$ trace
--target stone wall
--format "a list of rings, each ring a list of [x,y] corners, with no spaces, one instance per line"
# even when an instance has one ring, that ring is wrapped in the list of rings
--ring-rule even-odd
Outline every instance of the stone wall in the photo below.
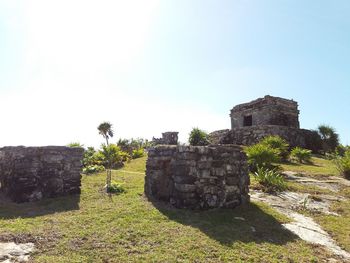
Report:
[[[272,135],[276,135],[281,137],[285,139],[289,143],[291,147],[299,146],[304,148],[306,147],[305,130],[292,128],[288,127],[273,125],[263,125],[255,127],[244,127],[232,130],[230,135],[232,142],[241,145],[251,145],[259,142],[265,137]]]
[[[173,146],[162,145],[149,149],[145,182],[145,195],[152,199],[162,200],[180,208],[205,209],[220,207],[228,208],[232,208],[249,201],[248,189],[249,183],[249,179],[247,167],[246,156],[242,151],[241,147],[232,145],[210,146]]]
[[[251,102],[238,105],[233,108],[230,115],[231,119],[231,129],[240,128],[246,126],[275,125],[284,126],[294,128],[299,128],[299,114],[298,105],[295,101],[277,97],[269,96],[265,96],[264,98],[260,98]],[[250,117],[249,124],[245,123],[245,118]]]
[[[209,134],[210,143],[215,144],[226,144],[249,145],[256,144],[264,138],[268,136],[275,135],[279,136],[283,138],[289,143],[292,148],[297,146],[305,148],[312,150],[315,150],[312,139],[313,137],[312,131],[304,129],[298,129],[287,127],[275,125],[261,125],[262,126],[236,128],[232,130],[221,130],[213,132]]]
[[[39,147],[8,147],[0,148],[0,189],[7,197],[16,202],[22,202],[39,200],[46,197],[52,197],[70,194],[76,194],[80,193],[81,177],[81,164],[83,153],[83,149],[57,146]]]
[[[178,143],[178,132],[165,132],[163,133],[162,134],[162,138],[155,138],[153,137],[152,141],[154,144],[155,145],[177,145]]]

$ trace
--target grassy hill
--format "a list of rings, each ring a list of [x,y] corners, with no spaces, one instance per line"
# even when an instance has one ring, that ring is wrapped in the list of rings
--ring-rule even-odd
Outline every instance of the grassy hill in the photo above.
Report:
[[[50,199],[34,203],[16,204],[0,200],[0,240],[33,241],[38,249],[32,256],[33,262],[227,262],[317,262],[327,258],[329,254],[323,248],[308,244],[284,229],[281,224],[289,220],[262,203],[254,203],[232,210],[224,210],[220,209],[202,212],[175,209],[160,203],[151,203],[143,195],[145,157],[133,161],[120,170],[113,171],[113,180],[124,182],[126,193],[109,197],[103,190],[105,179],[105,173],[82,177],[82,195]],[[327,226],[327,216],[318,219]],[[340,240],[345,240],[349,230],[341,235]],[[339,230],[328,227],[336,235]],[[346,210],[348,217],[350,211]]]

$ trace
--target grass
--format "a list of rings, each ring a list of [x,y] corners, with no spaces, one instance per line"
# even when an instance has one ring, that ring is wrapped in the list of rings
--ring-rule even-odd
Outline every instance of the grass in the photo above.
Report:
[[[323,249],[305,243],[283,228],[281,224],[289,220],[263,203],[255,203],[232,210],[219,209],[203,212],[173,209],[162,203],[151,203],[144,198],[143,193],[145,158],[140,158],[129,163],[121,170],[113,171],[113,180],[123,183],[127,192],[109,197],[104,192],[105,173],[82,177],[82,192],[80,196],[71,196],[45,200],[33,203],[16,204],[0,200],[0,240],[35,241],[37,249],[32,258],[34,262],[228,262],[317,262],[326,259],[329,255]],[[234,217],[245,218],[241,220]]]
[[[312,157],[311,162],[310,164],[288,163],[284,163],[280,165],[283,170],[287,171],[291,171],[300,173],[304,173],[311,176],[319,176],[317,175],[326,176],[339,176],[339,173],[334,163],[330,160],[325,159],[317,157]]]

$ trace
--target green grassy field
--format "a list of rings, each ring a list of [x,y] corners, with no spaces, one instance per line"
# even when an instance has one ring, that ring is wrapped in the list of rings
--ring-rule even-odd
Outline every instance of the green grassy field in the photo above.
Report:
[[[281,224],[289,220],[262,203],[254,203],[232,210],[220,209],[202,212],[175,209],[160,203],[150,203],[143,195],[145,157],[130,162],[121,170],[113,171],[113,180],[124,182],[127,192],[109,197],[104,191],[105,173],[82,177],[82,195],[50,199],[34,203],[17,204],[0,201],[0,240],[35,241],[37,250],[32,257],[33,262],[226,262],[319,262],[326,259],[329,255],[323,248],[308,244],[282,228]]]
[[[310,176],[327,176],[338,175],[339,173],[336,168],[335,164],[331,161],[323,158],[316,157],[312,157],[312,162],[309,164],[287,163],[285,163],[281,164],[282,169],[285,170],[297,172],[304,173]]]

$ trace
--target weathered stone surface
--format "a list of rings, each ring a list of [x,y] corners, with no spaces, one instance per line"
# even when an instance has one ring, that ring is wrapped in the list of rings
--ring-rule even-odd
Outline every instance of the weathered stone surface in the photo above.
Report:
[[[177,145],[178,141],[178,132],[165,132],[163,133],[162,134],[162,138],[153,138],[152,140],[155,145]]]
[[[145,192],[148,197],[166,201],[179,208],[207,209],[211,208],[220,207],[232,208],[249,201],[248,189],[249,181],[246,159],[245,155],[242,151],[241,147],[233,145],[189,146],[171,146],[161,145],[150,149],[151,154],[148,155],[146,176],[145,181]]]
[[[209,139],[212,144],[226,144],[249,145],[257,143],[265,137],[272,135],[276,135],[281,137],[288,141],[291,147],[298,146],[314,150],[312,133],[311,131],[299,128],[299,114],[298,105],[295,101],[277,97],[265,96],[264,98],[260,98],[251,102],[238,105],[233,108],[230,115],[231,119],[231,130],[220,130],[213,132],[209,135]]]
[[[81,175],[81,164],[83,153],[83,148],[73,148],[61,146],[35,147],[21,147],[8,147],[0,148],[0,190],[11,199],[16,202],[22,202],[39,200],[43,198],[59,196],[69,194],[76,194],[80,193]]]
[[[30,253],[33,252],[34,248],[34,244],[32,243],[20,244],[16,244],[13,242],[5,243],[1,243],[0,241],[0,262],[10,263],[13,262],[27,262],[29,259]]]
[[[269,96],[265,96],[264,98],[260,98],[256,100],[246,103],[235,106],[231,111],[231,129],[240,128],[246,126],[275,125],[289,127],[299,129],[299,114],[298,105],[295,101],[277,97]],[[249,116],[250,121],[246,121]]]

